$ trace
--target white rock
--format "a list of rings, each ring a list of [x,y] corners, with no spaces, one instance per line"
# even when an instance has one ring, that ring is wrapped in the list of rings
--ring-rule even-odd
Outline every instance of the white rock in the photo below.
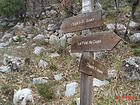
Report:
[[[46,61],[42,60],[40,60],[38,64],[39,67],[44,67],[45,69],[48,65],[48,63]]]
[[[50,24],[49,23],[48,28],[47,30],[52,31],[55,29],[56,25],[54,24]]]
[[[25,48],[25,46],[17,46],[16,48],[18,49],[23,48]]]
[[[56,15],[58,13],[54,10],[51,10],[50,13],[52,15]]]
[[[31,33],[31,32],[33,28],[30,24],[28,27],[27,25],[24,29],[23,27],[24,32],[29,33],[27,34]]]
[[[97,52],[95,53],[94,54],[94,59],[103,59],[107,56],[106,53],[107,52]]]
[[[44,25],[47,24],[48,20],[46,19],[44,19],[40,22]]]
[[[19,29],[19,30],[23,28],[24,27],[24,23],[19,23],[15,25],[14,28],[15,29]]]
[[[11,43],[0,43],[0,48],[2,48],[10,44]]]
[[[6,55],[8,56],[5,55],[3,60],[3,64],[9,67],[10,67],[11,70],[17,70],[21,69],[24,65],[24,59],[18,57],[12,56]]]
[[[33,84],[38,84],[47,83],[48,81],[48,77],[39,77],[37,78],[33,78]]]
[[[130,41],[134,43],[136,43],[140,41],[140,33],[136,33],[130,37]]]
[[[45,36],[48,40],[50,38],[50,34],[45,34]]]
[[[126,31],[126,27],[122,24],[117,24],[117,29],[124,32]],[[112,31],[115,29],[115,24],[107,24],[107,28]]]
[[[6,66],[1,65],[3,66],[0,67],[0,72],[10,72],[11,71],[10,67]]]
[[[33,34],[28,34],[27,38],[30,39],[35,35]]]
[[[59,37],[62,37],[64,34],[62,30],[56,30],[56,31],[59,35]]]
[[[41,34],[37,35],[37,36],[33,38],[33,40],[39,43],[45,43],[45,36]]]
[[[98,90],[97,86],[96,88],[95,86],[93,89],[94,92],[97,92]]]
[[[42,47],[36,47],[35,46],[34,51],[33,53],[37,55],[38,55],[45,49]]]
[[[66,85],[65,97],[66,96],[71,96],[75,94],[76,93],[75,90],[78,86],[78,83],[74,82],[71,83]]]
[[[59,75],[54,75],[54,79],[57,80],[61,80],[62,78],[62,74],[57,74]]]
[[[13,36],[12,40],[13,38],[13,41],[18,42],[16,41],[21,41],[22,39],[26,40],[25,36],[23,35],[19,35],[21,36],[15,35],[17,36]],[[19,40],[20,37],[21,40]]]
[[[13,36],[13,41],[17,42],[18,40],[18,36]]]
[[[60,38],[60,46],[65,46],[66,44],[66,36],[64,36]]]
[[[68,33],[63,35],[66,36],[68,38],[74,37],[72,36],[75,34],[71,33]]]
[[[93,80],[93,86],[95,86],[99,87],[103,85],[109,84],[110,83],[106,80],[102,81],[95,78]]]
[[[129,26],[130,27],[136,27],[138,24],[136,22],[132,21],[130,21]]]
[[[68,52],[70,52],[70,56],[81,58],[82,54],[83,53],[71,53],[71,51]]]
[[[49,32],[46,30],[44,30],[44,35],[48,34]]]
[[[54,36],[56,35],[51,35],[49,41],[50,44],[53,45],[59,45],[59,41],[60,43],[59,38],[60,37]]]
[[[31,47],[32,46],[36,46],[37,44],[36,43],[32,43]]]
[[[115,78],[117,75],[117,71],[115,70],[108,70],[108,79],[113,78]]]
[[[2,38],[1,39],[2,42],[6,42],[10,40],[9,39],[13,36],[11,35],[13,34],[5,32]]]
[[[13,101],[14,105],[27,105],[25,104],[29,101],[33,103],[34,102],[32,94],[32,91],[30,89],[26,88],[22,89],[21,91],[21,89],[17,90],[19,91],[15,90],[14,91]]]
[[[61,56],[57,53],[52,53],[51,52],[50,57],[54,58],[52,57],[56,57]]]

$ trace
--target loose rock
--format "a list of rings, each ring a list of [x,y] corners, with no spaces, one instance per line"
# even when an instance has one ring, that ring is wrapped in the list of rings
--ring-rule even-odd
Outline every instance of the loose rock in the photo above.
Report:
[[[33,38],[34,41],[40,44],[44,44],[46,41],[45,40],[45,36],[41,34],[40,34]]]
[[[108,79],[115,78],[117,75],[117,71],[115,70],[108,70]]]
[[[66,36],[64,36],[60,38],[60,46],[65,46],[66,44]]]
[[[133,43],[135,43],[140,42],[140,33],[136,33],[130,37],[130,41]]]
[[[33,84],[41,84],[49,82],[48,81],[48,77],[39,77],[37,78],[33,78]]]
[[[43,52],[44,48],[42,47],[36,47],[35,46],[34,51],[33,53],[37,55],[41,54]]]
[[[71,96],[75,94],[75,90],[78,86],[78,83],[74,82],[71,83],[66,85],[65,97],[66,96]]]
[[[126,30],[126,27],[122,24],[117,24],[117,30],[119,30],[123,32],[127,31]],[[115,29],[115,24],[107,24],[107,28],[112,31]]]
[[[50,44],[53,45],[59,45],[59,38],[57,36],[53,35],[51,35],[49,41]]]
[[[99,87],[105,85],[110,83],[106,80],[102,81],[95,78],[93,80],[93,86],[95,86]]]
[[[56,25],[54,24],[49,24],[48,27],[48,31],[54,31],[56,29]]]
[[[11,70],[9,66],[3,66],[3,64],[0,68],[0,72],[10,72]]]
[[[59,75],[54,75],[54,79],[57,80],[61,80],[62,78],[62,74],[57,74]]]
[[[140,57],[131,57],[131,58],[123,60],[122,63],[122,68],[123,74],[125,78],[131,81],[138,80],[140,80]]]
[[[46,68],[48,65],[48,63],[46,61],[42,60],[40,60],[38,64],[39,68],[40,67]]]

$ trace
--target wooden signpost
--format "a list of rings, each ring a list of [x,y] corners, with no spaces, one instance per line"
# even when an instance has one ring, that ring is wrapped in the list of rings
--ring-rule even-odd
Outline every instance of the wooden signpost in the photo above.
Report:
[[[101,14],[102,14],[101,10],[97,10],[99,11],[84,14],[80,14],[77,16],[68,18],[64,20],[61,26],[61,30],[65,33],[79,31],[85,29],[93,28],[98,27],[100,27],[102,25],[101,21],[102,23],[101,19],[102,20]]]
[[[111,50],[117,45],[120,40],[120,36],[119,38],[115,33],[111,32],[102,32],[94,33],[90,34],[90,31],[84,32],[86,31],[82,31],[82,33],[83,35],[88,32],[87,36],[80,36],[72,38],[71,48],[71,52],[75,53],[77,52],[81,52],[82,54],[81,61],[80,59],[79,71],[81,72],[80,89],[80,105],[92,105],[92,99],[93,93],[92,95],[93,81],[93,77],[98,79],[101,80],[108,78],[108,75],[106,67],[97,61],[93,59],[94,57],[92,56],[94,56],[93,52],[98,51],[102,51]],[[61,30],[65,33],[78,31],[92,28],[99,27],[102,25],[102,15],[100,10],[98,11],[93,12],[93,0],[82,0],[82,13],[84,13],[77,16],[68,18],[64,20],[61,26]],[[86,13],[89,12],[91,13]]]
[[[99,33],[95,33],[90,35],[84,36],[80,36],[72,38],[71,49],[72,52],[75,53],[73,52],[78,52],[80,53],[86,51],[90,52],[93,51],[91,52],[96,51],[101,51],[112,50],[112,48],[114,48],[120,40],[120,37],[114,33],[112,32],[97,32]]]
[[[108,77],[108,73],[107,72],[106,67],[97,61],[93,59],[93,57],[88,55],[88,53],[84,53],[81,58],[79,69],[80,72],[87,74],[87,75],[92,76],[100,80],[103,80]]]

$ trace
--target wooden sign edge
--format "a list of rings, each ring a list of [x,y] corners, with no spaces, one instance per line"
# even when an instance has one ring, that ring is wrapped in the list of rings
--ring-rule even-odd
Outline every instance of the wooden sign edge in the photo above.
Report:
[[[63,31],[63,27],[62,27],[64,24],[65,21],[67,21],[68,19],[73,18],[78,16],[83,15],[83,14],[78,14],[79,15],[73,16],[73,17],[65,18],[63,21],[60,27],[60,29],[65,34],[65,33],[71,33],[71,32],[65,32]],[[102,20],[102,10],[100,9],[93,12],[90,12],[90,13],[84,13],[84,14],[91,14],[92,13],[100,12],[101,13],[101,20]],[[97,28],[97,27],[93,27],[93,28],[87,28],[85,27],[85,29],[93,29],[93,28]],[[72,31],[72,32],[76,32],[76,31]],[[101,21],[101,24],[102,24],[102,21]],[[81,30],[78,30],[78,31],[81,31]],[[102,25],[101,25],[102,26]],[[98,27],[99,27],[99,26]]]

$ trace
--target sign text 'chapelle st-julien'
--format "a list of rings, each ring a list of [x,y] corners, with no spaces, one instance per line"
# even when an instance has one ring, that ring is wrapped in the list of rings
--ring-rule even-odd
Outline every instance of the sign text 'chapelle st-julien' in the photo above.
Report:
[[[102,26],[102,20],[101,22],[102,18],[102,14],[101,10],[98,10],[98,11],[82,14],[80,14],[76,16],[68,18],[66,18],[63,22],[61,26],[61,30],[65,33],[79,31],[85,29],[87,29],[94,28]]]
[[[88,75],[90,75],[100,80],[103,80],[107,78],[108,76],[107,70],[105,66],[97,61],[93,59],[93,57],[88,55],[88,53],[83,53],[82,57],[81,58],[79,68],[80,72],[84,73]]]
[[[84,36],[79,36],[72,38],[71,47],[71,52],[74,53],[78,52],[80,53],[85,51],[88,52],[97,51],[101,51],[112,50],[118,43],[121,39],[119,36],[112,32],[97,32],[99,33],[94,33],[90,35]]]

